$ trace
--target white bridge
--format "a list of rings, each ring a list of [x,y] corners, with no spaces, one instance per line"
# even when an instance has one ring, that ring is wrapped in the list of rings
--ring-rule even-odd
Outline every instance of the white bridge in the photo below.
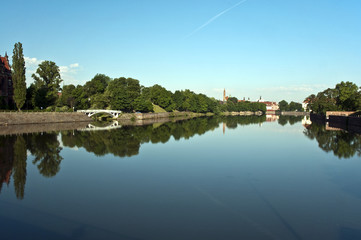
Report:
[[[92,110],[77,110],[77,112],[85,113],[88,117],[90,117],[94,115],[99,113],[103,113],[108,114],[114,117],[114,118],[118,118],[118,117],[122,112],[123,111],[111,110],[94,109]]]

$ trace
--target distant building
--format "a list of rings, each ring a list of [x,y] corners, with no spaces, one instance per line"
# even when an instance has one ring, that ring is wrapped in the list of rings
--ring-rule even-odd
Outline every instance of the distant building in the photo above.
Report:
[[[264,103],[266,106],[266,111],[270,112],[273,111],[273,112],[279,110],[279,107],[277,102],[266,101],[260,97],[260,99],[255,102],[257,102]],[[223,103],[225,103],[228,99],[230,97],[226,96],[226,91],[224,88],[223,97]],[[243,100],[238,100],[238,102],[251,102],[249,97],[247,101],[245,97],[244,96]]]
[[[303,100],[302,107],[303,108],[305,112],[310,111],[308,110],[307,109],[310,102],[310,99],[306,99],[304,102]]]
[[[5,56],[3,58],[0,54],[0,108],[2,106],[1,105],[10,106],[13,102],[13,88],[12,75],[10,66],[7,54],[5,52]]]
[[[275,111],[279,110],[279,107],[277,102],[266,101],[260,97],[260,98],[257,102],[263,103],[266,104],[266,111]]]

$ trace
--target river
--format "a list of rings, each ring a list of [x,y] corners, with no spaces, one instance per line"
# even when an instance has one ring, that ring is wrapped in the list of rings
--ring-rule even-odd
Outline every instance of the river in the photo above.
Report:
[[[330,239],[361,239],[361,135],[336,129],[326,130],[324,125],[311,122],[301,117],[288,117],[262,116],[238,117],[201,118],[163,123],[156,123],[140,126],[118,125],[113,129],[81,129],[0,136],[0,239],[122,239],[127,240],[176,239],[253,239]]]

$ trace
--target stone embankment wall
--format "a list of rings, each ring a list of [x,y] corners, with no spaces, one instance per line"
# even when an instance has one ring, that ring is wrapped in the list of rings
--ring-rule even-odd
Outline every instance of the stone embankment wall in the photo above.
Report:
[[[115,120],[138,120],[153,119],[170,118],[185,117],[183,116],[189,117],[193,117],[210,116],[215,114],[204,114],[200,113],[184,112],[165,112],[163,113],[126,113],[119,115],[119,117]]]
[[[247,111],[243,111],[241,112],[222,112],[221,115],[228,116],[247,116],[256,115],[260,116],[264,114],[260,111],[256,112]]]
[[[310,114],[309,112],[305,112],[289,111],[283,111],[279,113],[281,114],[279,115],[294,116],[309,116]]]
[[[329,111],[331,112],[326,112],[326,115],[312,114],[311,115],[311,121],[313,122],[317,122],[326,123],[326,127],[338,129],[342,129],[359,133],[361,133],[361,117],[357,116],[349,116],[354,114],[357,112],[339,112],[337,111],[333,112]]]
[[[70,112],[12,112],[0,112],[0,125],[10,125],[31,124],[35,124],[56,123],[79,122],[90,122],[93,120],[82,113]]]
[[[356,113],[355,111],[326,111],[326,119],[329,119],[330,116],[342,116],[346,117]]]
[[[75,122],[90,122],[94,120],[83,113],[71,112],[70,113],[52,112],[0,112],[0,126],[9,125],[32,124],[58,123]],[[210,116],[214,114],[207,114],[187,112],[167,112],[163,113],[126,113],[119,115],[118,120],[135,120],[158,119],[164,118],[193,117]]]

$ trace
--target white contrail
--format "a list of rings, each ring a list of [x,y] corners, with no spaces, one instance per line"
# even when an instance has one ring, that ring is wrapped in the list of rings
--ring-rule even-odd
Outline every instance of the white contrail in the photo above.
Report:
[[[205,27],[218,18],[229,11],[243,3],[247,1],[248,0],[243,0],[230,7],[219,13],[213,17],[209,19],[209,20],[199,27],[192,32],[183,39],[185,39],[191,36]]]

